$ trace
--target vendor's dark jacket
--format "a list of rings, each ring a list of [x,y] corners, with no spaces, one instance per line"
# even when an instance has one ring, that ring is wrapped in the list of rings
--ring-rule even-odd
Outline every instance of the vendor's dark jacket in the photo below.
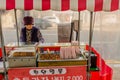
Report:
[[[34,27],[32,27],[31,36],[31,42],[38,42],[43,39],[41,34],[38,28]],[[26,42],[26,27],[25,27],[21,29],[21,34],[20,38],[22,42]]]

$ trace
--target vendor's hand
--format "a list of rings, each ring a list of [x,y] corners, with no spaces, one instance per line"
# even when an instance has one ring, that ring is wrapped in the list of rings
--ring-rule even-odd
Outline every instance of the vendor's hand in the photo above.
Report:
[[[45,39],[44,41],[44,38],[41,38],[40,41],[40,43],[44,43]]]

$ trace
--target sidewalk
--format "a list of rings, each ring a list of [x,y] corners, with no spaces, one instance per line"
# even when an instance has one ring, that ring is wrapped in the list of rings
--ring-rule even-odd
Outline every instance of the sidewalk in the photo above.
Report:
[[[120,61],[116,61],[110,60],[112,61],[106,61],[106,62],[113,70],[113,75],[112,80],[120,80]]]

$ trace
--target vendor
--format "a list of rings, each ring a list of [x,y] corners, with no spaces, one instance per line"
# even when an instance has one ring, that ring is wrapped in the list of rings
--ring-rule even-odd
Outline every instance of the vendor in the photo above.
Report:
[[[29,16],[25,16],[23,20],[24,22],[24,26],[21,30],[21,33],[20,38],[21,42],[26,42],[24,43],[30,44],[36,42],[42,42],[43,44],[44,40],[41,33],[39,29],[34,26],[33,27],[34,20],[33,22],[33,17]]]

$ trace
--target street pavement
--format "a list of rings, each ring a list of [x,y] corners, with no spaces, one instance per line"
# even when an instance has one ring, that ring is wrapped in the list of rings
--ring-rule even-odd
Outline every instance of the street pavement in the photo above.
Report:
[[[113,69],[113,73],[112,80],[120,80],[120,61],[110,60],[105,62],[108,64],[106,65],[108,65]]]
[[[92,40],[92,46],[94,46],[94,47],[100,54],[103,58],[104,59],[109,60],[113,59],[118,60],[120,60],[120,56],[119,58],[120,54],[119,54],[120,52],[120,48],[119,50],[120,45],[118,44],[120,40],[119,33],[118,31],[118,33],[116,32],[117,33],[106,31],[105,31],[101,33],[99,31],[95,30],[94,32],[94,36]],[[44,39],[45,39],[45,42],[49,43],[53,43],[58,42],[58,28],[56,27],[48,27],[48,28],[44,30],[40,30],[42,34]],[[17,42],[16,30],[14,29],[3,29],[4,39],[5,44],[7,44],[11,42]],[[84,42],[86,44],[90,43],[89,42],[89,32],[88,30],[84,30],[80,32],[81,36],[80,34],[80,42]]]
[[[44,30],[40,30],[40,32],[41,32],[43,37],[45,40],[45,42],[57,42],[58,41],[58,37],[57,34],[58,36],[57,29],[56,27],[52,28],[48,27],[48,29]],[[7,44],[11,42],[17,42],[17,33],[15,29],[3,29],[4,43]]]

